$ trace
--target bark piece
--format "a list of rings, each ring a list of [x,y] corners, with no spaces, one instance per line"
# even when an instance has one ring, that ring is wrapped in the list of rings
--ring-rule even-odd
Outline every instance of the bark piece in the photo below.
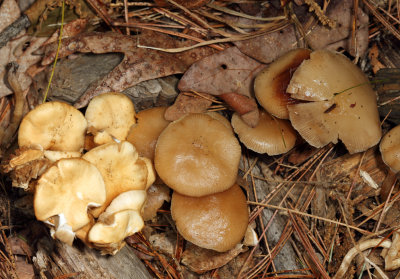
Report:
[[[67,274],[72,274],[79,275],[79,279],[90,279],[94,278],[113,279],[141,279],[152,278],[141,261],[135,255],[132,248],[125,246],[120,252],[114,256],[102,256],[95,250],[85,247],[80,249],[68,245],[58,241],[53,241],[49,239],[40,239],[38,246],[38,251],[33,259],[34,264],[39,273],[48,275],[51,278]]]

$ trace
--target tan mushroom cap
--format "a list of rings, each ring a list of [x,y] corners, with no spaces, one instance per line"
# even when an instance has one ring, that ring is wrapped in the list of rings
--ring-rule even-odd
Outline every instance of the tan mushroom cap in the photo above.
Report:
[[[259,124],[253,128],[249,126],[242,120],[240,116],[235,113],[232,117],[231,122],[235,132],[239,137],[240,141],[248,148],[261,154],[266,153],[271,156],[285,153],[294,147],[297,136],[296,132],[292,127],[289,121],[275,118],[264,111],[260,111],[260,117]]]
[[[33,148],[38,147],[45,150],[68,151],[81,151],[84,145],[87,123],[86,119],[81,112],[72,106],[65,103],[53,101],[41,104],[27,114],[23,119],[20,126],[18,134],[18,143],[20,147],[28,147]]]
[[[36,218],[41,221],[46,221],[50,218],[57,215],[62,215],[68,225],[75,231],[84,226],[90,222],[87,212],[89,206],[100,206],[106,201],[106,190],[103,178],[98,169],[90,163],[80,158],[72,158],[70,159],[62,159],[58,161],[44,173],[38,181],[35,191],[34,198],[34,207]]]
[[[202,196],[223,191],[227,189],[234,184],[236,180],[241,152],[240,145],[231,130],[219,121],[206,114],[189,114],[171,123],[160,135],[156,146],[155,157],[155,167],[157,172],[160,177],[169,187],[182,194],[190,196]]]
[[[132,235],[140,230],[144,227],[144,223],[142,218],[138,211],[134,210],[123,210],[125,211],[120,211],[104,219],[100,218],[96,224],[91,228],[87,237],[89,242],[93,244],[96,248],[101,249],[103,253],[115,254],[119,249],[123,247],[123,240],[128,236]]]
[[[139,154],[140,155],[148,158],[154,162],[154,153],[157,140],[160,134],[168,125],[170,121],[165,120],[164,115],[166,107],[156,107],[141,111],[136,115],[137,123],[131,127],[127,137],[127,140],[135,146]]]
[[[124,192],[131,190],[146,190],[148,173],[148,167],[145,162],[138,157],[138,154],[134,146],[128,142],[124,141],[120,143],[114,142],[102,145],[92,149],[81,157],[96,166],[102,175],[106,186],[106,200],[103,205],[103,206],[93,209],[92,213],[94,217],[98,217],[111,202],[115,197]]]
[[[48,150],[44,150],[43,153],[45,158],[49,159],[51,162],[55,162],[61,159],[72,158],[78,158],[82,156],[82,153],[77,151],[58,151]]]
[[[88,129],[94,136],[94,142],[99,145],[113,141],[113,137],[121,141],[126,139],[130,128],[136,121],[135,118],[135,110],[132,101],[125,95],[121,93],[112,92],[110,93],[105,93],[97,96],[92,99],[87,108],[85,115],[88,122]]]
[[[304,61],[294,74],[287,90],[293,98],[312,102],[294,104],[288,106],[290,120],[293,126],[308,143],[315,147],[322,147],[330,142],[335,143],[340,139],[350,153],[361,152],[377,144],[381,137],[381,130],[379,116],[377,108],[377,98],[367,78],[361,70],[342,54],[325,50],[319,50],[312,53],[310,59]]]
[[[171,203],[171,214],[176,223],[176,226],[180,234],[187,240],[201,247],[218,251],[223,252],[231,249],[242,240],[246,232],[249,218],[245,195],[236,183],[226,191],[202,197],[190,197],[182,195],[176,192],[173,193]]]
[[[287,105],[294,101],[286,91],[286,89],[290,81],[292,74],[304,59],[309,59],[311,51],[307,49],[303,49],[299,48],[288,52],[273,62],[258,74],[254,82],[255,95],[260,105],[268,112],[276,117],[284,119],[289,119],[289,114],[287,109]]]
[[[132,190],[122,193],[115,198],[113,200],[110,204],[102,214],[102,215],[104,219],[104,215],[110,215],[116,213],[120,211],[129,210],[135,210],[139,212],[140,213],[143,207],[146,200],[146,191],[144,190]]]
[[[382,159],[386,165],[390,167],[393,172],[398,173],[400,170],[400,125],[393,128],[388,132],[384,135],[380,143],[380,150]]]

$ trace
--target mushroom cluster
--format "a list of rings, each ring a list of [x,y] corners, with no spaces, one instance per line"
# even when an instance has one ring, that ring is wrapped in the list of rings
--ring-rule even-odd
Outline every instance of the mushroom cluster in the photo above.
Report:
[[[48,224],[53,237],[69,244],[77,237],[90,246],[98,249],[105,254],[114,254],[125,244],[124,239],[143,228],[142,210],[146,199],[146,191],[156,178],[152,162],[148,158],[140,156],[134,145],[125,140],[131,127],[136,121],[134,106],[130,99],[121,93],[107,93],[95,97],[88,106],[85,116],[72,106],[59,102],[48,102],[38,106],[27,114],[21,123],[18,135],[19,148],[5,167],[5,171],[11,172],[14,185],[34,192],[34,210],[37,219]]]

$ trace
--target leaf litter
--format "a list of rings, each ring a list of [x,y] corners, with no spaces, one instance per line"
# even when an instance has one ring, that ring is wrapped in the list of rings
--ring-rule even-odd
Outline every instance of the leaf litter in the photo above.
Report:
[[[324,1],[321,11],[309,12],[308,8],[317,5],[314,1],[295,1],[284,8],[295,24],[291,24],[285,17],[276,19],[276,25],[261,24],[256,17],[282,16],[282,10],[275,2],[264,10],[275,8],[275,14],[258,14],[260,2],[252,2],[248,5],[221,1],[211,4],[206,1],[201,1],[193,7],[187,1],[162,1],[137,3],[128,1],[124,2],[106,3],[97,10],[109,26],[120,33],[85,33],[62,40],[60,59],[73,59],[75,53],[123,53],[124,57],[120,64],[103,78],[93,83],[75,105],[83,108],[91,98],[106,91],[120,91],[138,84],[143,81],[176,74],[184,74],[178,86],[181,91],[208,93],[217,97],[225,93],[234,93],[253,98],[252,81],[257,72],[287,50],[303,45],[319,48],[345,49],[350,54],[361,59],[368,47],[368,22],[364,12],[359,8],[355,22],[352,10],[354,1]],[[136,248],[151,271],[159,277],[186,278],[183,274],[199,271],[211,277],[222,276],[229,264],[230,277],[246,278],[292,276],[299,278],[327,277],[337,271],[344,255],[360,240],[380,236],[391,238],[391,232],[399,223],[392,220],[398,211],[398,189],[394,188],[386,200],[380,200],[378,191],[372,188],[359,177],[360,170],[367,172],[373,181],[380,185],[385,177],[387,170],[383,169],[376,151],[363,154],[345,155],[341,145],[334,148],[330,146],[312,152],[303,159],[293,151],[286,155],[271,158],[256,155],[246,150],[243,156],[243,165],[240,173],[246,185],[246,189],[251,206],[251,219],[257,221],[257,231],[260,238],[259,244],[245,252],[241,250],[228,252],[226,256],[205,250],[197,252],[181,239],[174,242],[173,254],[155,250],[146,238],[175,230],[171,222],[167,204],[159,210],[156,218],[149,222],[147,234],[138,234],[130,244]],[[2,68],[10,61],[16,61],[20,66],[21,84],[23,88],[32,90],[31,79],[54,60],[56,44],[44,45],[48,38],[28,37],[24,35],[2,49],[5,62],[0,64]],[[286,245],[292,246],[293,255],[286,255],[300,261],[301,265],[283,273],[274,262]],[[16,269],[13,252],[9,249],[2,262],[7,268],[10,276]],[[268,241],[268,232],[279,218],[283,225],[278,233],[279,237],[273,242]],[[200,48],[174,53],[162,52],[154,49],[180,49],[198,43],[204,45]],[[351,263],[347,263],[349,270],[345,278],[351,278],[358,271]],[[6,84],[1,84],[3,97],[13,92]],[[221,109],[230,113],[229,105],[220,106],[220,100],[211,98]],[[380,10],[365,0],[366,7],[375,14]],[[273,175],[253,171],[261,164],[263,170],[271,170]],[[320,23],[328,19],[336,23],[335,29]],[[265,194],[256,186],[256,181],[271,190]],[[391,32],[387,22],[378,17],[374,24],[383,24]],[[201,110],[213,110],[208,100],[206,105],[200,105]],[[1,244],[8,246],[6,234],[2,231]],[[261,214],[269,208],[271,213],[269,218],[261,218]],[[399,6],[393,5],[385,8],[391,12],[398,11]],[[16,52],[27,39],[28,47],[21,52]],[[178,108],[176,113],[183,113],[188,105],[183,101],[182,109]],[[125,27],[131,27],[132,36],[124,35]],[[226,19],[236,17],[242,20],[228,21],[221,20],[221,14]],[[369,273],[374,264],[370,262],[364,269]],[[190,261],[194,256],[202,254],[201,260]],[[119,19],[110,21],[109,14]],[[12,0],[7,0],[2,3],[14,4]],[[234,41],[235,47],[226,43]],[[1,214],[1,221],[8,219]],[[189,266],[189,272],[182,264]],[[90,0],[91,5],[98,1]],[[1,118],[8,122],[10,118]]]

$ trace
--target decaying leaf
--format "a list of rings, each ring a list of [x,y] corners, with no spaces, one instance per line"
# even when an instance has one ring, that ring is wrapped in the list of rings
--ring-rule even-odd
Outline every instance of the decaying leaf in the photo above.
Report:
[[[98,54],[103,53],[119,52],[124,54],[124,58],[119,65],[103,78],[91,84],[87,90],[75,104],[77,108],[84,107],[90,99],[97,95],[105,92],[114,91],[120,92],[127,88],[134,86],[140,82],[179,73],[183,73],[188,67],[187,63],[191,63],[195,60],[199,59],[208,54],[204,49],[177,55],[141,47],[139,46],[153,47],[151,46],[170,48],[179,47],[179,42],[171,37],[158,33],[148,31],[144,31],[140,35],[134,36],[127,36],[116,33],[86,33],[63,41],[60,49],[59,56],[61,58],[77,52]],[[53,61],[56,53],[56,45],[53,44],[45,49],[46,54],[42,62],[43,65],[48,65]]]
[[[253,97],[252,83],[255,75],[262,69],[264,65],[249,57],[240,52],[237,47],[232,47],[220,52],[207,57],[193,64],[186,72],[178,84],[178,88],[182,91],[194,91],[218,96],[225,93],[235,92],[249,97]]]
[[[335,0],[330,2],[326,13],[326,17],[336,22],[336,27],[333,28],[319,24],[312,26],[310,30],[303,30],[306,34],[306,40],[312,49],[322,49],[327,48],[333,50],[340,48],[346,49],[350,54],[362,56],[366,52],[368,44],[368,16],[358,7],[356,37],[356,49],[352,44],[352,36],[353,0]],[[301,37],[293,25],[291,25],[278,31],[261,36],[246,40],[235,42],[235,45],[244,53],[264,63],[269,63],[288,51],[302,46],[298,37]],[[305,16],[298,15],[297,13],[301,13],[301,9],[294,5],[296,16],[303,18],[303,24],[309,20],[309,13]]]
[[[206,97],[204,98],[197,96],[193,96],[185,95],[184,93],[180,93],[177,97],[173,105],[167,108],[164,115],[165,119],[170,121],[174,121],[178,119],[184,115],[188,113],[205,113],[212,103],[212,100],[216,98],[210,95],[205,93],[200,93]]]
[[[185,250],[182,255],[182,263],[188,267],[191,270],[199,274],[206,272],[210,270],[218,268],[224,265],[233,259],[241,253],[246,251],[248,249],[240,243],[234,248],[226,252],[222,253],[207,249],[201,248],[190,243],[188,243]]]

